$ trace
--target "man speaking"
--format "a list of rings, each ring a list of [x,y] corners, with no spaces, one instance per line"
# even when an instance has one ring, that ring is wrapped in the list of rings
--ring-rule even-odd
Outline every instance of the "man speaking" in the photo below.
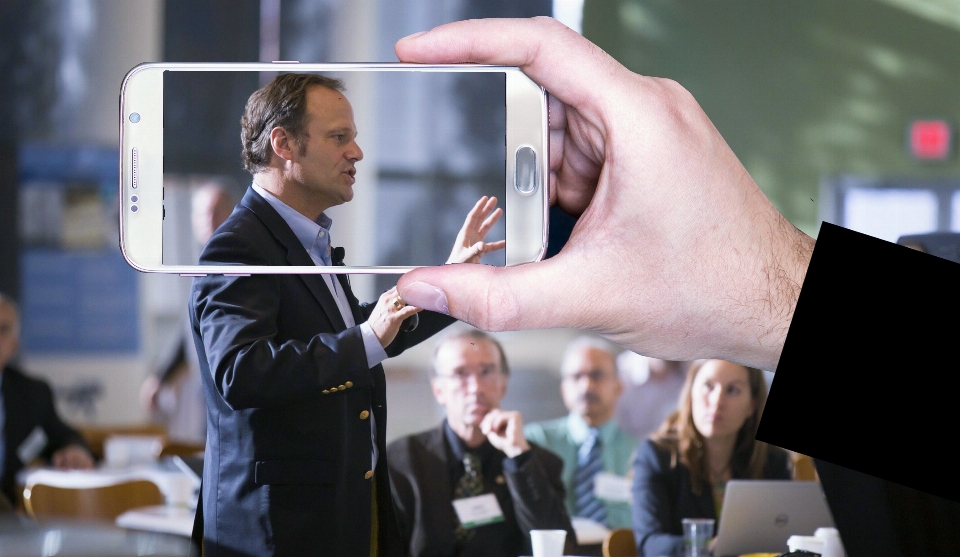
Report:
[[[380,362],[425,339],[454,320],[425,311],[416,330],[401,333],[401,323],[421,310],[405,305],[393,288],[382,295],[376,304],[359,305],[345,275],[298,275],[206,276],[194,280],[191,317],[201,367],[208,422],[202,492],[194,538],[202,532],[202,552],[208,556],[327,555],[363,557],[402,554],[385,466],[386,396],[384,372]],[[244,164],[254,181],[227,221],[216,232],[201,254],[200,264],[301,266],[333,264],[330,237],[331,220],[323,211],[352,200],[357,163],[363,159],[351,108],[340,81],[315,74],[284,74],[251,95],[241,122]],[[504,242],[484,243],[483,238],[501,214],[494,199],[482,198],[469,214],[448,262],[477,262],[483,253],[502,248]]]

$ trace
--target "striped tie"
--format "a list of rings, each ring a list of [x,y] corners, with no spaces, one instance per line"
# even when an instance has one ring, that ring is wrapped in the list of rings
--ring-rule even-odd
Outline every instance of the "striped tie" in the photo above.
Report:
[[[579,462],[574,477],[574,492],[576,500],[575,516],[591,519],[603,525],[607,516],[606,509],[602,502],[594,496],[594,481],[597,474],[602,471],[601,449],[598,429],[591,429],[589,435],[579,450]]]

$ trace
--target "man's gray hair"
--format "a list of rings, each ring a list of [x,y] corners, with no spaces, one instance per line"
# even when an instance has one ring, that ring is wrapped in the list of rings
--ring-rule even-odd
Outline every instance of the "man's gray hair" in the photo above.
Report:
[[[592,335],[581,335],[569,343],[565,349],[560,367],[561,372],[569,360],[581,351],[588,349],[594,349],[603,351],[609,353],[615,362],[618,354],[624,350],[617,345],[602,338]]]
[[[431,360],[431,367],[434,378],[438,375],[437,364],[437,356],[441,347],[447,343],[456,340],[462,340],[485,341],[490,343],[495,346],[499,353],[500,359],[501,370],[503,374],[509,375],[510,371],[503,347],[492,335],[478,329],[470,328],[461,328],[448,332],[442,335],[436,342]]]

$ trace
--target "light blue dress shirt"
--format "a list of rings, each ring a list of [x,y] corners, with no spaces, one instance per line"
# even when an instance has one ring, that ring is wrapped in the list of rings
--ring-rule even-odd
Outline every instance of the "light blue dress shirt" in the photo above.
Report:
[[[311,258],[316,266],[331,265],[330,229],[333,221],[322,212],[315,222],[287,205],[271,193],[254,183],[252,187],[283,219],[292,230]],[[320,274],[334,298],[347,328],[357,326],[345,292],[336,277],[331,274]],[[364,344],[368,368],[372,368],[387,358],[387,354],[368,323],[364,322],[359,325]],[[376,440],[376,424],[371,410],[372,467],[375,471],[378,458],[378,450]]]
[[[318,266],[331,265],[330,229],[333,221],[322,212],[316,223],[287,205],[272,194],[254,183],[252,188],[275,209],[290,227],[313,261]],[[372,368],[387,358],[387,354],[368,323],[364,322],[360,326],[367,359],[368,367]],[[335,300],[347,327],[356,326],[346,295],[335,276],[330,274],[320,274]]]

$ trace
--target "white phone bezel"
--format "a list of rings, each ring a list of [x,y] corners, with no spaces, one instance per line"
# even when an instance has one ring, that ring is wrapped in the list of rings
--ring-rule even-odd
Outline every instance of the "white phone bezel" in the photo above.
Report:
[[[120,180],[119,189],[120,249],[128,263],[141,272],[170,273],[190,276],[212,274],[238,275],[261,274],[307,274],[330,273],[401,274],[420,266],[311,266],[163,265],[162,260],[163,183],[163,72],[167,70],[188,71],[350,72],[355,71],[406,72],[503,72],[506,80],[506,194],[504,198],[506,227],[506,266],[541,261],[546,251],[548,227],[548,143],[547,100],[545,91],[515,67],[466,64],[436,65],[370,63],[324,64],[279,62],[275,63],[144,63],[133,68],[124,78],[120,98]],[[522,147],[531,147],[536,154],[537,184],[535,191],[523,195],[514,186],[516,152]],[[132,112],[140,115],[136,124],[129,119]],[[133,204],[137,206],[137,213],[131,212]]]

